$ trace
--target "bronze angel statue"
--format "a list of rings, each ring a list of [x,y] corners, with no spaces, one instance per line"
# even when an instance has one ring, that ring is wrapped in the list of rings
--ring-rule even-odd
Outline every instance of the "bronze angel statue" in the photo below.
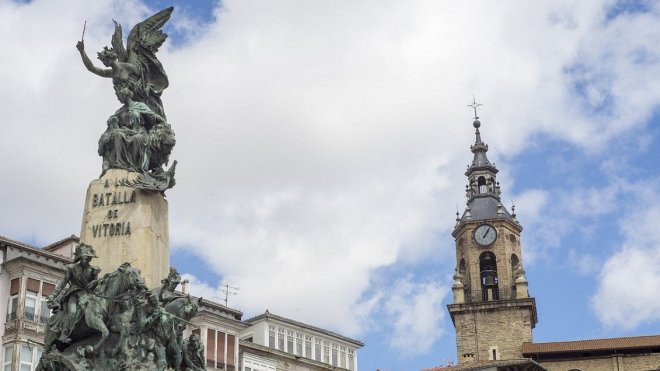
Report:
[[[112,78],[115,93],[123,106],[108,119],[107,128],[99,140],[99,155],[103,157],[103,174],[110,169],[124,169],[139,173],[137,179],[128,184],[142,189],[162,191],[174,185],[174,171],[176,160],[167,172],[163,168],[169,161],[169,156],[175,143],[174,134],[166,118],[161,98],[162,93],[169,85],[168,78],[156,54],[168,36],[161,29],[169,19],[174,10],[170,7],[155,14],[134,26],[130,33],[125,48],[123,43],[122,26],[114,20],[115,30],[111,41],[112,47],[106,47],[98,54],[98,58],[106,68],[97,68],[87,56],[82,39],[77,45],[84,65],[91,72],[102,77]]]

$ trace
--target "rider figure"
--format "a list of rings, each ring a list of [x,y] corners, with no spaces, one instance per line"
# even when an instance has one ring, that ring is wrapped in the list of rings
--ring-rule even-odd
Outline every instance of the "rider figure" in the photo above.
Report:
[[[64,278],[58,285],[54,291],[47,299],[53,307],[64,311],[62,326],[59,340],[64,343],[71,343],[70,335],[83,309],[78,307],[84,305],[86,293],[95,287],[100,268],[90,265],[90,260],[97,257],[92,246],[80,242],[76,248],[74,254],[74,263],[67,265]]]
[[[161,280],[162,286],[156,289],[154,293],[160,303],[164,306],[172,300],[178,297],[173,293],[181,281],[181,277],[177,271],[175,267],[170,267],[168,277]]]
[[[193,333],[189,337],[188,341],[185,342],[185,349],[183,350],[184,362],[187,371],[196,371],[205,369],[205,361],[204,352],[200,337],[198,334]]]

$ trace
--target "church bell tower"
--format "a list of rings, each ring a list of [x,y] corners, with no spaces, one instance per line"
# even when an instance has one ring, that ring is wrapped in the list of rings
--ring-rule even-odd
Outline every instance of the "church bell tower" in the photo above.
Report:
[[[523,266],[520,236],[522,227],[516,218],[514,205],[510,214],[500,200],[501,189],[496,177],[499,170],[487,158],[488,145],[483,142],[479,129],[481,125],[476,112],[477,102],[471,105],[475,110],[474,126],[476,130],[476,141],[470,148],[474,156],[465,173],[468,181],[466,188],[467,205],[462,215],[456,214],[456,224],[452,234],[455,240],[456,254],[456,267],[453,286],[453,303],[447,306],[456,331],[457,357],[459,365],[477,361],[517,359],[522,358],[522,343],[532,341],[532,330],[537,322],[535,299],[529,296],[528,285]]]

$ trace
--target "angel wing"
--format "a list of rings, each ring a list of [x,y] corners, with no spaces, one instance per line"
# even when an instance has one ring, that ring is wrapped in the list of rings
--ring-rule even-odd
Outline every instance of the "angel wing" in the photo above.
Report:
[[[156,53],[168,36],[161,29],[169,19],[174,9],[173,7],[169,7],[155,14],[134,26],[129,35],[127,44],[128,54],[128,62],[140,68],[142,72],[144,83],[149,85],[149,90],[158,95],[170,84],[160,61],[156,58]]]
[[[117,55],[119,61],[124,62],[128,62],[128,55],[126,50],[123,44],[123,38],[121,25],[113,19],[115,26],[115,30],[112,37],[111,42],[113,49]]]

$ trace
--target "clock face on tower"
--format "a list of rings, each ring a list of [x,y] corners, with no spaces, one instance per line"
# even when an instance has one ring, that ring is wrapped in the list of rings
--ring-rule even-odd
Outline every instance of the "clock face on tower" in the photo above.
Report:
[[[488,224],[483,224],[475,229],[474,234],[474,238],[477,243],[482,246],[488,246],[492,244],[496,240],[497,236],[497,232],[495,228]]]

